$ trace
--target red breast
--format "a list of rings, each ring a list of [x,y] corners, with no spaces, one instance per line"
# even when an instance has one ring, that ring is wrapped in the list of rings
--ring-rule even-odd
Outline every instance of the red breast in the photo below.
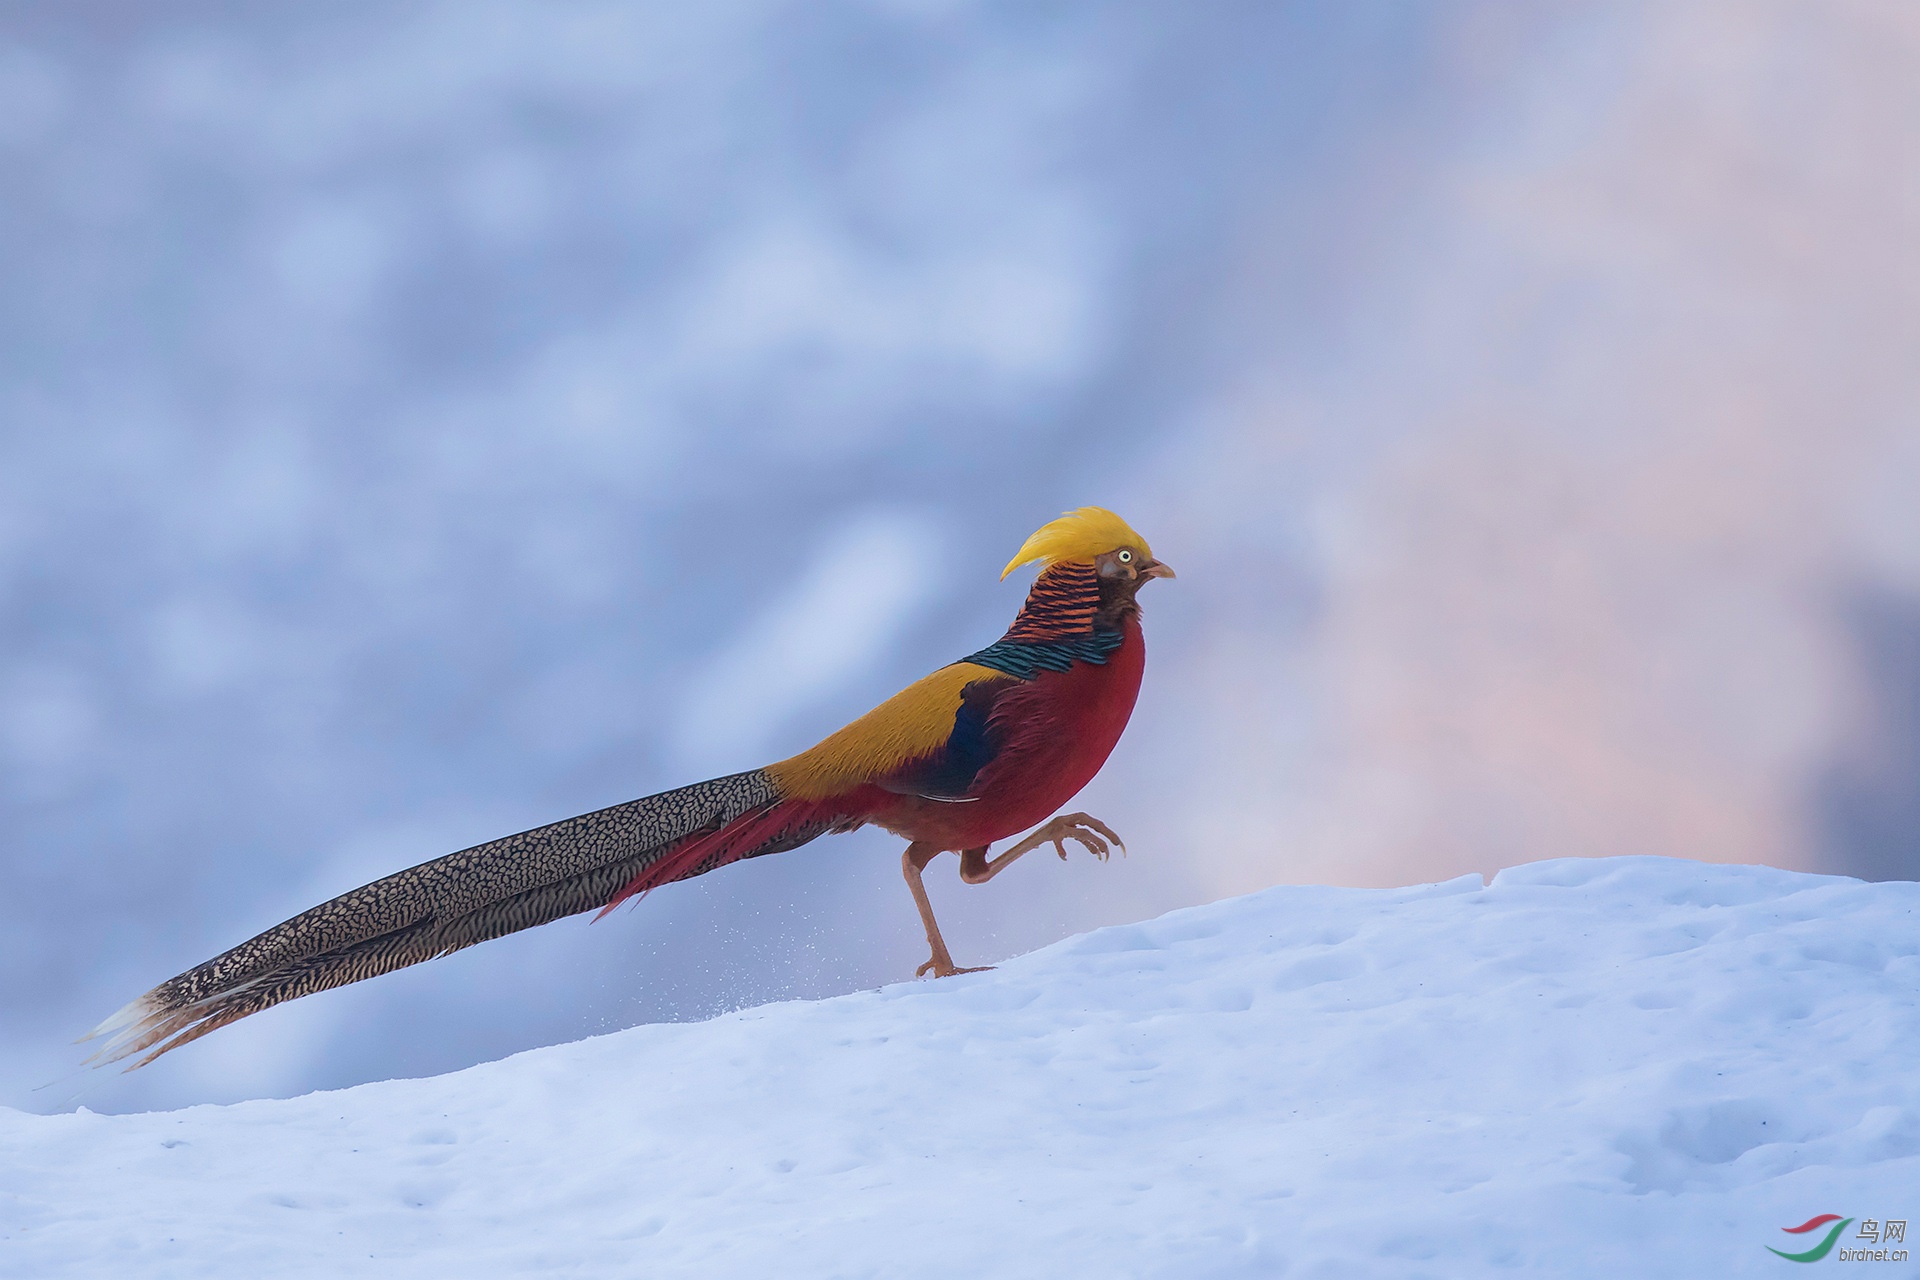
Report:
[[[1065,672],[1046,671],[998,697],[988,722],[1001,747],[973,782],[969,801],[943,802],[917,797],[886,796],[870,821],[904,837],[951,849],[972,848],[1011,836],[1044,822],[1084,787],[1102,767],[1125,728],[1137,697],[1144,669],[1144,642],[1137,615],[1129,615],[1122,623],[1123,643],[1102,663],[1077,662]]]

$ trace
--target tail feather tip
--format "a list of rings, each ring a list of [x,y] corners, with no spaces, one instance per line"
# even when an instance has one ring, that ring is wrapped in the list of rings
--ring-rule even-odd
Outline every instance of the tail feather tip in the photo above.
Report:
[[[165,1016],[166,1012],[152,994],[148,993],[125,1005],[74,1042],[80,1044],[105,1037],[107,1041],[85,1060],[85,1065],[103,1065],[117,1060],[132,1051],[131,1047],[155,1021]]]

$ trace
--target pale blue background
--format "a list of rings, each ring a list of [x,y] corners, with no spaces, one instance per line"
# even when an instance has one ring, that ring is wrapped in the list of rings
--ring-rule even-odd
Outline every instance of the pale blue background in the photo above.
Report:
[[[535,4],[13,5],[0,23],[0,1103],[34,1109],[171,1106],[437,1071],[621,1025],[903,980],[925,951],[889,838],[863,832],[676,888],[593,928],[575,920],[250,1020],[132,1077],[71,1077],[70,1038],[149,985],[336,891],[460,846],[797,750],[905,682],[996,637],[1022,593],[995,574],[1026,533],[1063,507],[1098,501],[1128,514],[1183,576],[1147,596],[1152,660],[1137,727],[1085,802],[1133,839],[1127,862],[1025,865],[984,891],[935,886],[961,963],[1005,956],[1080,929],[1283,880],[1397,883],[1566,853],[1657,852],[1908,877],[1920,870],[1920,540],[1902,479],[1916,476],[1912,208],[1898,177],[1915,120],[1912,31],[1892,7],[1375,4]]]

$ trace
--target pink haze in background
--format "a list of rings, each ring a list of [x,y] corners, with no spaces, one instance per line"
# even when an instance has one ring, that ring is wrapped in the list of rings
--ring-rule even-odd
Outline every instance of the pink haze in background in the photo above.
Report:
[[[1445,152],[1367,156],[1386,207],[1346,239],[1328,323],[1341,338],[1326,364],[1306,371],[1278,344],[1192,406],[1156,474],[1178,479],[1145,521],[1194,568],[1183,581],[1256,574],[1270,565],[1255,549],[1275,504],[1295,509],[1296,546],[1319,578],[1320,608],[1290,652],[1275,655],[1263,619],[1217,599],[1188,639],[1199,659],[1158,666],[1152,720],[1179,818],[1164,829],[1196,836],[1210,892],[1244,891],[1279,879],[1391,885],[1560,855],[1653,854],[1907,878],[1920,874],[1920,176],[1905,151],[1920,122],[1920,15],[1895,5],[1644,5],[1593,38],[1531,44],[1517,65],[1512,30],[1490,17],[1446,33],[1449,59],[1476,92]],[[1243,272],[1223,311],[1250,327],[1290,281],[1262,268],[1273,232],[1250,219]],[[1897,830],[1848,829],[1845,804],[1905,810]],[[1177,731],[1198,708],[1213,732],[1199,761]]]

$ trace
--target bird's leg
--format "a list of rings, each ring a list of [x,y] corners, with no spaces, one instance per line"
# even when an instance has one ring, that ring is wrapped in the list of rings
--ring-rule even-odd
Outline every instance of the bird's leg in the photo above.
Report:
[[[1067,858],[1065,841],[1072,840],[1082,845],[1103,862],[1109,857],[1109,841],[1125,852],[1124,842],[1101,821],[1084,812],[1055,817],[1017,844],[988,861],[985,857],[986,846],[963,851],[960,872],[963,883],[983,884],[1026,852],[1048,843],[1053,844],[1062,860]]]
[[[925,976],[930,970],[936,978],[962,973],[982,971],[977,968],[959,968],[954,965],[940,932],[922,880],[922,869],[943,850],[929,844],[917,841],[910,844],[902,856],[903,874],[915,899],[931,950],[931,958],[916,970],[916,977]]]

